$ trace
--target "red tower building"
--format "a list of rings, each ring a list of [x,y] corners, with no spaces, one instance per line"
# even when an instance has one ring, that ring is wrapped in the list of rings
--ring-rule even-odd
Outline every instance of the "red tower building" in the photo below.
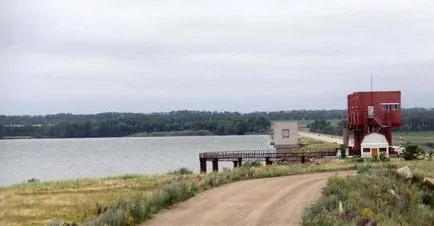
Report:
[[[401,91],[377,91],[375,92],[358,92],[348,95],[348,126],[351,131],[353,131],[354,137],[354,155],[361,155],[361,144],[365,136],[373,132],[379,133],[385,136],[389,144],[392,145],[392,130],[398,128],[402,128],[401,97]],[[391,153],[393,153],[394,149],[391,149]]]

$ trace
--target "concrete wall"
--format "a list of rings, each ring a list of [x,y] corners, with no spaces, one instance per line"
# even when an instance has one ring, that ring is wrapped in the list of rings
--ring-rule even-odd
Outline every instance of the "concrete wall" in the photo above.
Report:
[[[294,121],[274,121],[272,127],[273,125],[273,130],[274,144],[276,147],[281,146],[291,146],[293,147],[298,145],[298,122]],[[290,133],[285,133],[288,132]]]

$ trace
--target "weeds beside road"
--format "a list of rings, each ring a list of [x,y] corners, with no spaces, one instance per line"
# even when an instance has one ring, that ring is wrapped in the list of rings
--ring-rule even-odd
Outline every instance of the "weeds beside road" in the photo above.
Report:
[[[398,175],[395,169],[397,165],[389,165],[385,168],[381,169],[374,169],[370,166],[359,167],[357,175],[346,178],[331,178],[323,190],[321,199],[310,207],[305,210],[303,217],[303,225],[308,226],[321,225],[326,226],[343,225],[359,225],[362,221],[369,222],[367,221],[375,222],[379,225],[391,226],[400,225],[434,225],[434,185],[427,183],[423,183],[423,175],[416,175],[412,178],[407,180]]]

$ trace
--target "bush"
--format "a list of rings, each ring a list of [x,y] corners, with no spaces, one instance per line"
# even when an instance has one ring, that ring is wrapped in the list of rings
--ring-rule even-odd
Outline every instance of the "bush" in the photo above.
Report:
[[[361,174],[364,173],[369,172],[369,170],[373,168],[373,166],[369,164],[365,165],[366,164],[358,164],[356,165],[357,173]]]
[[[379,157],[380,161],[390,161],[390,158],[386,157],[386,155],[382,153],[381,155],[380,153],[380,159]]]
[[[403,158],[406,160],[416,160],[422,153],[423,155],[423,150],[416,145],[408,145],[405,149],[403,154]]]
[[[193,171],[185,167],[183,167],[181,168],[171,172],[169,172],[169,174],[178,175],[188,175],[193,174]]]
[[[244,162],[242,166],[245,167],[249,168],[250,167],[260,167],[264,165],[259,161],[255,160],[256,161],[246,161],[245,164]]]

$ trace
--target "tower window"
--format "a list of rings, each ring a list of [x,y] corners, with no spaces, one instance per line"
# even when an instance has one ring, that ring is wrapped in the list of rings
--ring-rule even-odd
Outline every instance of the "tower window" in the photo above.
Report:
[[[288,139],[290,136],[290,130],[288,129],[283,129],[282,132],[282,137]]]

